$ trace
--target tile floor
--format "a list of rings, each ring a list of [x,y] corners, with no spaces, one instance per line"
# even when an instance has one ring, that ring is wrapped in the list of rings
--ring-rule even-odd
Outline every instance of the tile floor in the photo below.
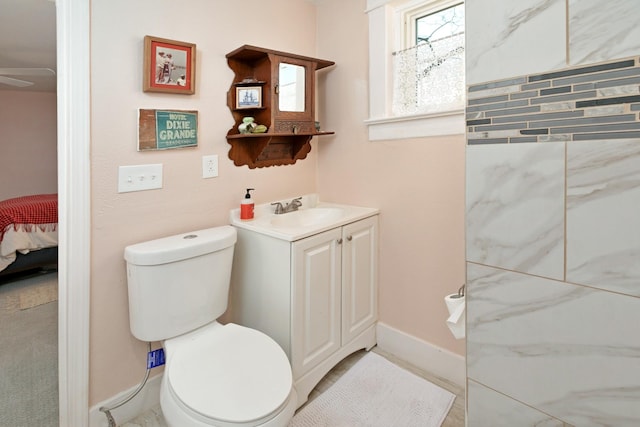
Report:
[[[438,377],[428,372],[415,367],[388,353],[387,353],[375,347],[371,350],[386,358],[390,361],[431,382],[455,394],[456,398],[452,407],[447,417],[441,427],[464,427],[465,423],[465,396],[464,389],[444,379]],[[308,403],[325,391],[342,375],[362,357],[367,353],[363,350],[351,354],[329,372],[309,395]],[[168,427],[158,406],[121,426],[123,427]]]

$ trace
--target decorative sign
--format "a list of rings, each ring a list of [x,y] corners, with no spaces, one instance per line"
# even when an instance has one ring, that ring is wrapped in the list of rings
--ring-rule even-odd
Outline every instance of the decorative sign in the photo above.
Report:
[[[176,111],[139,109],[139,126],[138,151],[151,150],[160,150],[178,148],[193,147],[197,147],[197,111],[191,111],[177,110]]]

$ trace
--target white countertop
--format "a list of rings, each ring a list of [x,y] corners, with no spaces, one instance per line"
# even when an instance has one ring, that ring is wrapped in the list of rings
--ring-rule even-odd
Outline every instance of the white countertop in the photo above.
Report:
[[[287,215],[295,214],[296,211],[289,213],[275,215],[272,211],[276,208],[269,203],[254,206],[254,220],[241,220],[239,216],[239,208],[230,211],[230,221],[233,226],[267,235],[276,238],[288,241],[294,241],[334,228],[347,224],[378,214],[379,210],[375,208],[321,202],[316,194],[302,196],[302,206],[298,211],[308,210],[316,208],[332,208],[339,209],[339,215],[334,215],[325,221],[320,221],[311,225],[297,226],[274,225],[272,221],[276,222],[282,219]],[[283,206],[293,198],[281,201]]]

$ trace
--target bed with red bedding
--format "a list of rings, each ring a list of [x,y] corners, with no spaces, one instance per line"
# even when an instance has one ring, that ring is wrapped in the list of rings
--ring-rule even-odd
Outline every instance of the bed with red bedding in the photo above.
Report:
[[[0,273],[15,270],[16,259],[20,259],[21,271],[30,266],[37,267],[43,263],[42,253],[52,254],[51,248],[57,248],[58,242],[58,211],[57,194],[41,194],[8,199],[0,202]],[[28,260],[30,258],[38,261],[30,264]],[[51,262],[50,257],[46,257],[46,262]],[[57,250],[54,251],[57,257]]]

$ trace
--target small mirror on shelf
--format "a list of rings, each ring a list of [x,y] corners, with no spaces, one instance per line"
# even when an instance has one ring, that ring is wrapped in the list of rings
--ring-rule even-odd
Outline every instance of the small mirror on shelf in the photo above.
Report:
[[[279,76],[278,99],[279,110],[289,112],[305,112],[305,67],[288,63],[282,62],[279,65]]]

